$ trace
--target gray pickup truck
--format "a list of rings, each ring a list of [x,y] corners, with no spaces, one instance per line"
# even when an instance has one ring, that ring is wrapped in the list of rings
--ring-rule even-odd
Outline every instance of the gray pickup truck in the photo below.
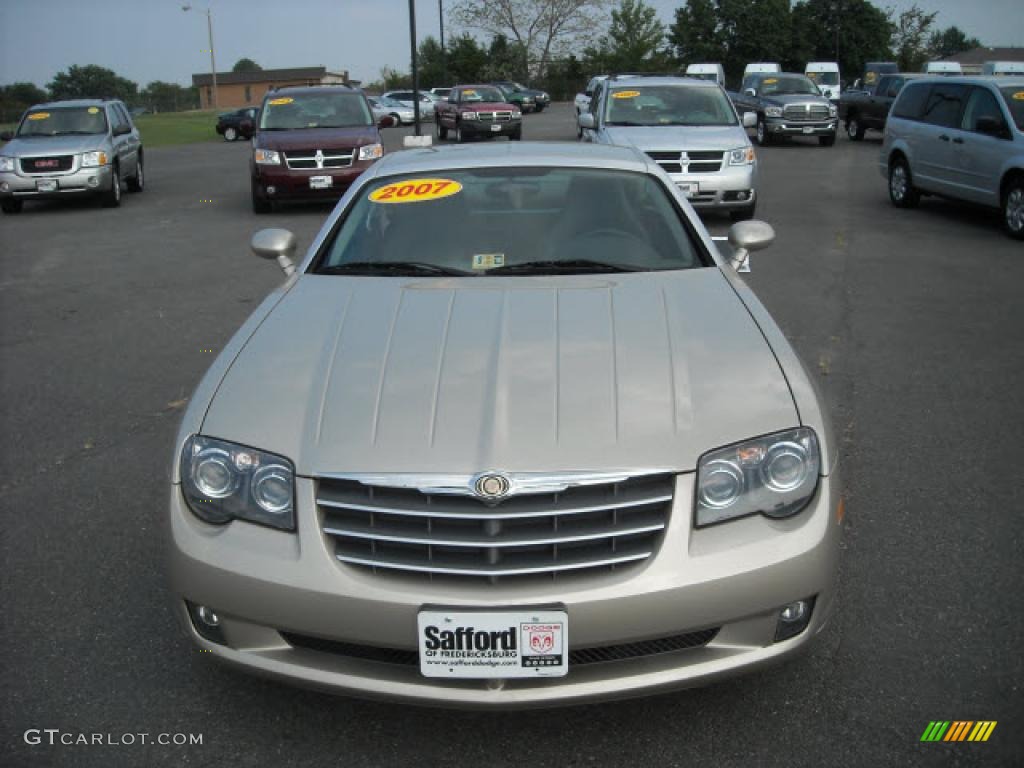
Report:
[[[876,82],[862,90],[851,90],[842,94],[839,104],[839,118],[844,123],[848,137],[856,142],[862,140],[867,130],[884,131],[887,118],[893,103],[907,81],[922,75],[904,74],[884,74]]]
[[[822,146],[832,146],[835,142],[837,127],[837,109],[820,91],[813,81],[804,75],[796,73],[751,73],[744,78],[740,92],[732,98],[739,113],[753,112],[757,115],[756,130],[756,141],[762,147],[776,139],[791,136],[802,136],[817,137]]]
[[[25,200],[95,195],[107,207],[118,207],[121,201],[121,180],[125,181],[130,192],[142,191],[144,184],[144,154],[140,135],[123,103],[115,100],[75,100],[46,103],[31,107],[22,117],[16,132],[0,135],[7,144],[0,148],[0,208],[7,214],[20,212]]]

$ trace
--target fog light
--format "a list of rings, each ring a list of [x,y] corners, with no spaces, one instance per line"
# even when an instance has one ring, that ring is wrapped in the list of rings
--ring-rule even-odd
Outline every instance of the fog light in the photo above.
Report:
[[[1,184],[0,185],[0,191],[6,192],[9,191],[9,183],[5,182]]]
[[[266,192],[268,195],[272,195],[276,193],[276,188],[273,186],[269,186],[266,188]]]
[[[87,178],[87,183],[89,187],[97,187],[99,183],[99,179],[95,176],[91,176]]]
[[[811,616],[815,598],[795,601],[781,608],[778,615],[778,620],[775,638],[776,643],[793,637],[804,631],[809,623]]]
[[[211,608],[186,601],[186,606],[194,628],[199,635],[209,641],[222,645],[226,644],[219,616]]]
[[[748,199],[748,193],[745,191],[741,191],[736,194],[736,199],[740,201],[744,201]]]

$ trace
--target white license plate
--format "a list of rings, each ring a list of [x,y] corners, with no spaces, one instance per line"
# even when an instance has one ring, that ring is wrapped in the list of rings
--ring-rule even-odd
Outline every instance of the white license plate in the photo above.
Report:
[[[419,652],[421,672],[425,677],[459,678],[527,678],[564,676],[568,670],[568,616],[565,610],[472,611],[424,609],[418,613]]]
[[[309,178],[309,184],[311,189],[324,189],[331,188],[333,183],[332,177],[328,176],[313,176]]]
[[[812,126],[807,126],[803,127],[803,133],[806,134],[811,134],[814,132],[815,128]]]
[[[38,179],[36,182],[37,191],[42,192],[55,192],[58,188],[58,181],[55,179]]]
[[[501,125],[496,124],[492,124],[489,129],[493,132],[500,132],[501,130]]]
[[[699,183],[678,183],[677,186],[688,198],[696,197],[699,193]]]

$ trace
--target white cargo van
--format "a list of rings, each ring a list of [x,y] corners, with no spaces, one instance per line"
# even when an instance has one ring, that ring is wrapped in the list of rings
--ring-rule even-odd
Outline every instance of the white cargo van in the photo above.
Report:
[[[782,72],[778,63],[768,63],[762,62],[760,63],[750,63],[745,67],[744,74],[744,79],[748,75],[754,73],[777,73]]]
[[[985,75],[1019,75],[1024,74],[1024,61],[990,61],[984,63],[982,73]]]
[[[962,75],[962,69],[959,62],[933,61],[927,63],[923,71],[927,74],[940,75]]]
[[[687,77],[691,77],[699,79],[715,81],[720,85],[725,86],[725,75],[723,66],[719,63],[695,63],[687,66],[685,73]]]
[[[809,62],[805,68],[805,75],[815,83],[824,96],[834,102],[838,102],[841,94],[840,73],[838,62]]]

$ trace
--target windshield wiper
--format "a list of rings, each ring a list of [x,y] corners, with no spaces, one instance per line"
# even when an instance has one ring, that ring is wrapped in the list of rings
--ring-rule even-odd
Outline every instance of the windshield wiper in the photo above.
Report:
[[[458,276],[469,276],[475,274],[468,271],[422,262],[408,261],[359,261],[323,267],[317,270],[316,274],[344,274],[348,273],[359,274],[389,273],[402,272],[410,274]]]
[[[640,127],[651,127],[652,123],[643,123],[627,121],[617,121],[615,122],[607,122],[606,125],[613,126]]]
[[[487,270],[486,274],[542,273],[563,271],[572,272],[630,272],[643,271],[630,266],[623,265],[587,259],[568,259],[566,260],[537,260],[503,266]]]

